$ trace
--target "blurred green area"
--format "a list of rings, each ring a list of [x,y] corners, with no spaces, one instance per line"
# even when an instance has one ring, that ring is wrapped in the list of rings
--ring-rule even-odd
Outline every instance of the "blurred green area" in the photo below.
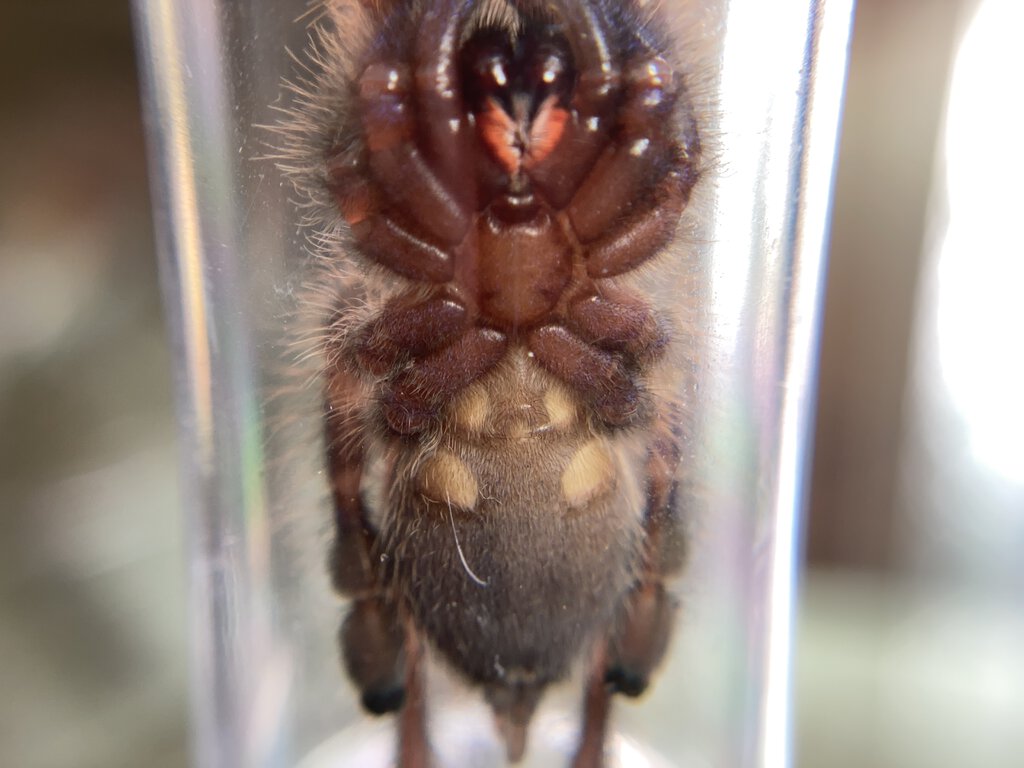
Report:
[[[187,765],[184,564],[178,496],[170,355],[162,329],[128,4],[111,0],[7,0],[0,13],[0,362],[0,765],[51,768]],[[955,34],[966,4],[949,0],[860,0],[840,168],[826,319],[806,591],[801,619],[797,685],[799,765],[805,768],[1011,766],[1024,750],[1015,731],[1024,685],[1018,639],[1024,638],[1019,613],[965,590],[932,590],[908,569],[907,521],[900,518],[898,449],[914,302],[938,125]]]

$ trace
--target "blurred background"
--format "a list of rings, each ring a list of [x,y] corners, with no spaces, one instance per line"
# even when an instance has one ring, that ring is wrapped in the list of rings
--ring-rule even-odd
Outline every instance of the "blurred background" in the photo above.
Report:
[[[1019,289],[1024,270],[1020,238],[1008,231],[1024,209],[1020,142],[1024,121],[1017,96],[1024,62],[1011,34],[1024,26],[1015,0],[860,0],[857,9],[835,202],[821,363],[821,381],[797,656],[797,743],[799,768],[1019,766],[1024,750],[1024,400]],[[171,384],[172,362],[162,325],[128,3],[124,0],[4,0],[0,12],[0,446],[0,763],[17,768],[179,766],[187,765],[184,570]]]

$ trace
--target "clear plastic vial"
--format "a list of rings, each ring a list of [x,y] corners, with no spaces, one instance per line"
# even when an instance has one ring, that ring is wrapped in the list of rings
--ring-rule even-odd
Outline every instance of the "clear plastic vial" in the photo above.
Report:
[[[192,705],[196,764],[206,768],[300,766],[307,768],[388,765],[393,759],[393,719],[365,716],[338,660],[336,632],[344,610],[332,593],[324,564],[330,532],[317,386],[287,371],[294,360],[296,306],[303,302],[308,243],[291,187],[273,159],[290,93],[284,83],[302,80],[316,9],[303,0],[136,0],[165,296],[177,355],[191,589]],[[690,562],[678,588],[682,607],[668,655],[643,699],[615,703],[607,765],[781,768],[789,764],[791,632],[827,218],[852,0],[673,0],[664,4],[684,43],[701,49],[687,77],[707,155],[688,247],[690,290],[678,293],[700,330],[691,388],[684,395],[693,425],[686,461]],[[438,766],[503,766],[504,751],[478,695],[432,669],[429,729]],[[576,746],[582,685],[576,679],[549,693],[533,723],[525,765],[565,765]]]

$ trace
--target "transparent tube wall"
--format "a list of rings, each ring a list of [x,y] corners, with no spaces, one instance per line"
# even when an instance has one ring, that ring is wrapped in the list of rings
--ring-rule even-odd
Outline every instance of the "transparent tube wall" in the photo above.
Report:
[[[331,594],[324,566],[330,518],[319,456],[316,387],[290,386],[280,369],[288,358],[286,325],[302,278],[292,266],[303,259],[304,241],[288,186],[273,163],[275,108],[286,102],[285,79],[297,79],[310,28],[306,0],[136,0],[165,294],[176,349],[189,541],[195,763],[203,767],[384,765],[391,745],[390,721],[365,717],[337,659],[336,632],[343,609]],[[801,506],[804,488],[825,235],[852,0],[708,0],[707,28],[691,32],[714,42],[699,81],[707,87],[705,128],[714,159],[702,193],[706,215],[699,244],[705,337],[699,372],[697,448],[689,472],[694,482],[691,563],[680,586],[682,609],[667,662],[640,702],[617,702],[610,750],[617,764],[779,768],[789,764],[789,659]],[[471,695],[443,690],[432,704],[431,735],[442,766],[503,764],[489,720]],[[532,732],[526,765],[560,765],[571,748],[581,687],[571,684],[549,696]]]

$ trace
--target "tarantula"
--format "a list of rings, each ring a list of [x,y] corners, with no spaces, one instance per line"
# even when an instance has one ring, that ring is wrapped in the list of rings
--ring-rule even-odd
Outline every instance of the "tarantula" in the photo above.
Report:
[[[428,653],[484,693],[512,762],[524,755],[529,721],[547,687],[586,667],[584,720],[574,766],[600,766],[612,694],[642,694],[666,649],[677,606],[665,584],[683,565],[684,538],[676,500],[681,447],[687,436],[671,386],[676,334],[670,305],[637,287],[635,277],[671,273],[680,218],[700,177],[701,146],[695,114],[665,23],[639,0],[397,0],[373,4],[329,1],[315,77],[299,116],[319,128],[298,183],[323,205],[319,223],[330,302],[323,352],[327,459],[333,497],[335,537],[329,563],[334,587],[353,601],[339,633],[345,665],[370,713],[399,713],[398,763],[418,767],[431,762],[421,667]]]

